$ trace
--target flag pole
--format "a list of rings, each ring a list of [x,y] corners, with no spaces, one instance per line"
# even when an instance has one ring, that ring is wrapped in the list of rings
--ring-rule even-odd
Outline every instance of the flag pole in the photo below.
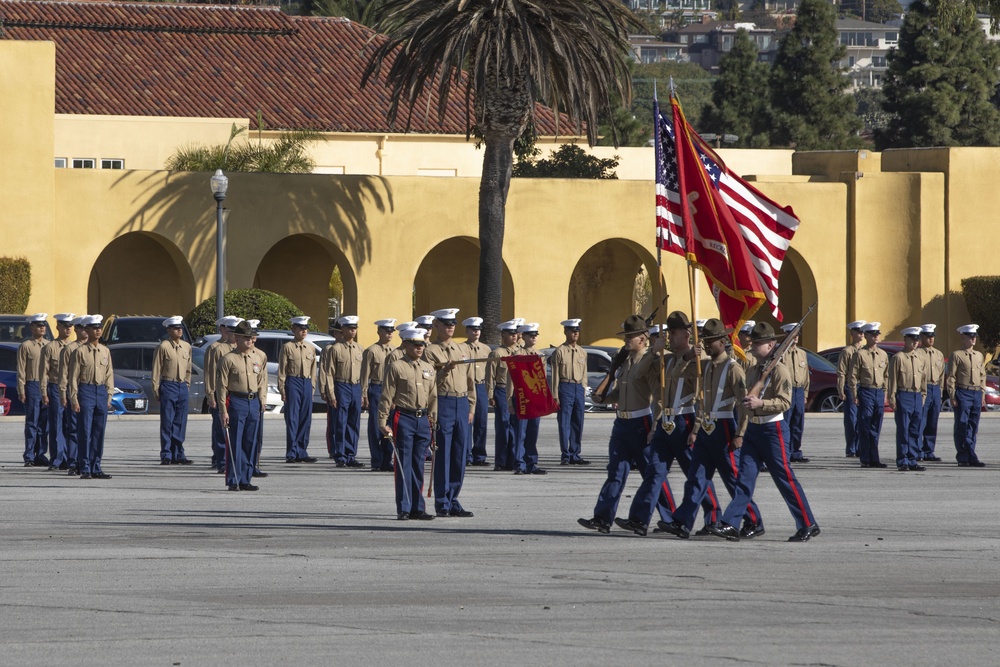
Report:
[[[659,335],[664,342],[664,346],[659,353],[659,386],[661,411],[665,409],[666,395],[665,367],[666,345],[666,322],[668,309],[664,303],[663,314],[663,323],[660,327]],[[666,301],[663,297],[662,272],[662,248],[661,229],[657,223],[656,243],[657,259],[657,270],[656,283],[657,303],[662,304]],[[657,166],[659,164],[662,153],[662,135],[660,131],[660,126],[657,87],[657,82],[654,78],[654,107],[657,117],[653,118],[656,135],[655,143],[657,155]],[[672,96],[674,88],[673,77],[670,77],[669,83]],[[654,219],[656,214],[654,207]]]

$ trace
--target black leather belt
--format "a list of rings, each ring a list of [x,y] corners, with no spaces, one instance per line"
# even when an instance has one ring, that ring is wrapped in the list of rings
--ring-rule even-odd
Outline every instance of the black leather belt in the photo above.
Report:
[[[254,392],[244,393],[246,392],[240,392],[230,391],[229,395],[237,398],[244,399],[252,400],[259,397],[259,394]]]
[[[382,382],[375,382],[369,381],[369,385],[372,386],[381,386],[382,384]]]
[[[429,414],[429,410],[425,409],[414,409],[396,406],[397,411],[414,417],[419,418],[423,417]]]
[[[360,382],[354,382],[339,380],[335,380],[336,385],[337,384],[343,384],[355,386],[360,385]]]

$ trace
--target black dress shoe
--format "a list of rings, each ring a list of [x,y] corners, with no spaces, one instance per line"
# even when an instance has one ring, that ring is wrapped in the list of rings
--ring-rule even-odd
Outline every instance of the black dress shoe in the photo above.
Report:
[[[402,512],[398,514],[397,519],[400,520],[409,520],[410,518],[410,514],[405,512]]]
[[[546,475],[547,473],[548,472],[544,469],[538,468],[537,467],[527,472],[527,474],[538,475]]]
[[[92,473],[92,477],[96,479],[111,479],[112,475],[102,472]]]
[[[436,517],[426,512],[410,512],[410,518],[416,520],[420,520],[427,521],[432,520]]]
[[[807,457],[799,457],[801,458],[795,458],[791,459],[792,464],[793,463],[807,463],[811,460]]]
[[[68,470],[70,466],[67,462],[64,462],[60,464],[58,468],[60,471],[64,471]]]
[[[51,471],[56,469],[56,466],[52,465],[49,465],[47,468],[48,471]]]
[[[978,460],[974,461],[970,461],[969,463],[970,467],[986,467],[986,464]]]
[[[251,484],[239,484],[239,490],[244,491],[256,491],[260,488],[258,486]]]
[[[346,467],[348,463],[339,461],[335,464],[337,468],[339,468]]]
[[[162,466],[167,465],[171,465],[171,460],[167,459],[161,459],[160,465]]]
[[[436,516],[441,517],[445,517],[449,516],[449,512],[446,510],[436,510]]]
[[[610,525],[601,519],[595,517],[590,519],[582,518],[578,519],[578,523],[582,526],[589,529],[598,531],[599,533],[608,534],[610,533]]]
[[[804,542],[819,535],[821,531],[818,525],[814,524],[799,530],[787,540],[790,542]]]
[[[657,525],[659,531],[668,533],[682,539],[689,539],[690,535],[690,531],[687,526],[678,521],[666,522],[662,521],[658,521]]]
[[[733,526],[722,522],[713,523],[706,526],[711,534],[725,539],[729,541],[740,541],[740,531]]]
[[[23,465],[23,467],[34,467],[35,465],[34,461],[25,461]]]
[[[82,473],[80,476],[81,479],[92,479],[92,477],[91,473]]]
[[[522,475],[526,473],[520,469],[515,469],[513,473],[515,475]]]
[[[462,509],[457,510],[453,509],[448,512],[448,516],[462,518],[470,518],[474,516],[473,512]]]
[[[694,533],[695,536],[700,537],[709,536],[713,534],[709,528],[710,524],[707,524]]]
[[[561,466],[566,466],[572,464],[573,464],[573,462],[568,460],[562,460],[560,463]]]
[[[870,468],[883,468],[881,469],[887,468],[887,464],[880,462],[875,462],[873,463],[869,463],[868,466]]]
[[[480,461],[474,461],[470,464],[475,467],[485,467],[489,465],[488,461],[484,460]]]
[[[300,459],[294,458],[286,458],[285,463],[288,464],[295,464],[300,462]]]
[[[926,471],[926,467],[919,465],[913,464],[906,467],[910,471]]]
[[[582,459],[577,459],[571,462],[577,465],[589,465],[592,463],[588,460],[584,459],[580,458]]]
[[[298,461],[302,463],[315,463],[317,462],[317,458],[309,456],[305,456],[298,459]]]
[[[67,473],[70,477],[71,476],[79,475],[80,474],[77,468],[75,467],[69,467]]]
[[[259,478],[265,478],[269,476],[269,474],[263,471],[257,470],[256,470],[252,473],[252,477]]]
[[[503,467],[499,465],[495,465],[493,469],[495,470],[493,471],[501,471],[504,469]]]
[[[353,468],[357,468],[364,467],[364,464],[356,460],[346,463],[347,467]]]
[[[224,468],[219,468],[215,470],[216,474],[225,474],[225,468],[223,467]]]
[[[630,531],[639,536],[647,536],[647,527],[641,524],[636,521],[623,519],[617,516],[614,520],[615,524],[624,530]]]
[[[176,461],[177,465],[192,465],[193,461],[189,459],[185,458]]]
[[[231,491],[239,491],[240,489],[239,485],[235,484],[230,484],[232,485],[228,485],[228,490]]]
[[[939,462],[943,460],[939,457],[935,456],[924,456],[922,461],[931,462]]]
[[[34,465],[40,467],[47,467],[50,463],[49,459],[45,456],[39,456],[34,459]]]
[[[747,523],[743,525],[740,531],[740,535],[741,539],[752,539],[765,533],[764,525],[755,525]]]
[[[968,467],[971,465],[967,462],[957,462],[957,465],[960,467]]]
[[[900,465],[902,466],[897,466],[897,470],[900,471],[905,471],[903,472],[910,470],[909,466],[905,465]]]

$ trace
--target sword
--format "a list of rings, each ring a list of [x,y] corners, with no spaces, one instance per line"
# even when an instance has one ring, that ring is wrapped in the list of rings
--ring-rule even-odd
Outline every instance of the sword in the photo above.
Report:
[[[410,512],[415,511],[409,498],[409,481],[404,475],[405,471],[394,440],[394,435],[391,431],[385,437],[389,442],[393,452],[396,462],[396,472],[398,472],[403,490],[405,504],[410,507]]]

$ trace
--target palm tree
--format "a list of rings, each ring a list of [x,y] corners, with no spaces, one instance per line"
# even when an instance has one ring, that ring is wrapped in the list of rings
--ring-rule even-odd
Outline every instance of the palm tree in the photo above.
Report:
[[[434,87],[438,122],[443,121],[450,95],[456,90],[464,97],[468,136],[477,133],[485,145],[479,202],[480,267],[478,294],[479,316],[484,318],[484,341],[497,342],[502,300],[502,252],[506,203],[512,170],[514,142],[530,123],[539,102],[565,114],[579,135],[584,127],[591,146],[596,142],[600,114],[617,102],[630,103],[631,85],[627,63],[627,30],[641,30],[641,25],[620,0],[385,0],[376,18],[375,29],[388,37],[373,52],[361,84],[373,83],[382,76],[383,63],[389,66],[384,80],[390,89],[389,123],[393,125],[402,107],[406,107],[406,129],[416,108],[431,109],[427,92]]]

